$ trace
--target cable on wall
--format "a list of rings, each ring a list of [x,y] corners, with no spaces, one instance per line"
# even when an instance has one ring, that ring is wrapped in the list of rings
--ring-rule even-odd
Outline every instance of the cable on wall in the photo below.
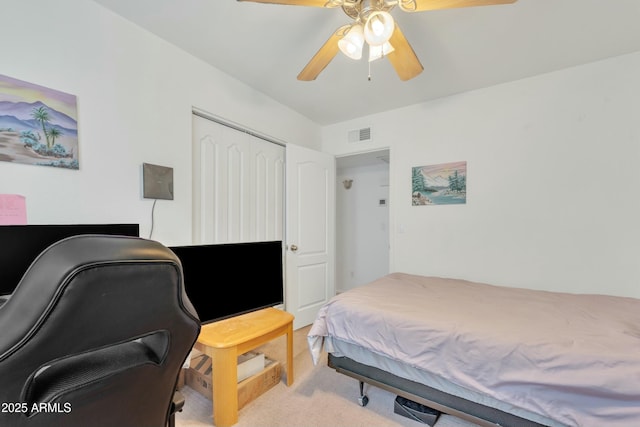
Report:
[[[151,239],[154,227],[154,213],[157,200],[158,199],[154,199],[151,212],[151,226],[148,239]]]

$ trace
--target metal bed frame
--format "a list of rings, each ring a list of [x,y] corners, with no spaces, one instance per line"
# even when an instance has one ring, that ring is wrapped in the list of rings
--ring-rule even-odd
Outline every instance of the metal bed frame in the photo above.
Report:
[[[426,385],[402,378],[378,368],[362,364],[347,357],[338,357],[328,353],[328,366],[340,373],[356,379],[360,382],[360,394],[358,401],[361,406],[366,406],[369,399],[364,393],[364,383],[389,391],[405,398],[432,408],[443,413],[449,414],[484,427],[547,427],[540,424],[497,409],[482,405],[438,390]]]

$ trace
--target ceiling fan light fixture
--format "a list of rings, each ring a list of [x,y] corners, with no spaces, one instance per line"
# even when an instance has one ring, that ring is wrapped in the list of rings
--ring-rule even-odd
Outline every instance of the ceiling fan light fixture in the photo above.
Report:
[[[341,51],[348,57],[355,60],[361,59],[363,46],[365,40],[363,32],[363,26],[360,24],[354,24],[349,30],[343,38],[338,41],[338,45]]]
[[[371,13],[367,19],[364,28],[364,37],[368,44],[372,46],[379,46],[389,41],[393,33],[395,26],[394,20],[390,13],[378,10]]]
[[[379,59],[392,52],[395,50],[391,43],[387,42],[382,45],[377,46],[373,46],[369,45],[369,62]]]

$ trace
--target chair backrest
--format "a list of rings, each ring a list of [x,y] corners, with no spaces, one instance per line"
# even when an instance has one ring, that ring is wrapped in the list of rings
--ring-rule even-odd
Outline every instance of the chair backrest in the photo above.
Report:
[[[162,427],[166,424],[179,371],[199,335],[200,322],[184,291],[181,265],[174,253],[157,242],[134,237],[86,235],[61,240],[44,251],[32,264],[8,300],[0,308],[0,404],[10,405],[0,412],[0,426],[47,426]]]

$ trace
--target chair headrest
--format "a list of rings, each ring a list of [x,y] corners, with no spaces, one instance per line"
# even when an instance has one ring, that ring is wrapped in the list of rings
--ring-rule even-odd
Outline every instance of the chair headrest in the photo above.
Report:
[[[197,320],[197,315],[184,292],[179,259],[171,250],[158,242],[136,237],[105,235],[79,235],[60,240],[47,248],[34,260],[7,302],[0,306],[0,325],[13,324],[12,328],[0,340],[0,360],[3,353],[17,343],[25,333],[33,328],[41,319],[56,298],[78,274],[93,267],[117,265],[152,264],[170,264],[179,275],[179,282],[182,287],[181,303],[189,314]]]

